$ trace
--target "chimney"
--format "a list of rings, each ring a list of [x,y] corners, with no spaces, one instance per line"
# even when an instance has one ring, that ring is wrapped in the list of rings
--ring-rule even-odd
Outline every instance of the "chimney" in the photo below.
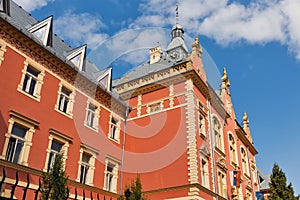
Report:
[[[162,49],[160,45],[159,45],[155,47],[150,49],[150,64],[152,64],[158,62],[160,60],[162,52]]]

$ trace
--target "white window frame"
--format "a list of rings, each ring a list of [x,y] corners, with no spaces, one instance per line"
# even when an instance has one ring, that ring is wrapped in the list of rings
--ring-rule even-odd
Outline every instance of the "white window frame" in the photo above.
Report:
[[[223,133],[221,124],[219,120],[215,117],[213,117],[213,128],[214,144],[215,148],[216,148],[221,151],[224,152],[224,148]],[[219,127],[216,126],[218,125]]]
[[[225,198],[227,197],[227,190],[226,177],[226,173],[225,173],[220,170],[219,169],[217,173],[218,179],[218,191],[219,195]]]
[[[50,133],[48,139],[49,139],[47,151],[46,149],[46,158],[44,167],[43,171],[46,172],[49,170],[48,167],[48,165],[50,154],[52,151],[51,147],[52,145],[52,141],[55,140],[63,144],[60,152],[58,153],[62,153],[62,156],[64,168],[65,170],[65,164],[68,157],[68,151],[69,145],[72,140],[72,138],[68,136],[53,129],[50,129],[49,132]]]
[[[114,192],[112,193],[117,193],[117,189],[118,175],[119,165],[120,161],[114,158],[109,156],[105,161],[104,179],[104,185],[103,189],[107,191]],[[112,172],[110,172],[107,170],[109,165],[112,167]],[[109,184],[107,179],[110,174],[111,178]],[[110,186],[107,185],[110,184]]]
[[[94,101],[90,100],[88,100],[87,103],[86,111],[86,115],[84,123],[84,125],[91,129],[97,131],[98,133],[99,127],[100,109],[100,105]],[[91,105],[95,107],[95,110],[91,110],[90,108],[90,104]]]
[[[238,166],[237,151],[236,144],[236,140],[231,132],[229,132],[228,135],[229,150],[230,160],[232,164]],[[232,140],[230,139],[231,137],[232,139]]]
[[[243,147],[241,147],[241,154],[242,166],[244,175],[247,175],[245,176],[250,177],[249,162],[247,152],[245,148]]]
[[[24,67],[22,70],[22,75],[21,80],[18,86],[17,90],[23,94],[39,102],[40,102],[41,98],[41,89],[44,82],[43,81],[45,74],[45,69],[40,65],[28,59],[24,61]],[[33,90],[33,94],[29,94],[30,84],[33,78],[36,82]],[[38,74],[36,77],[28,72],[28,68],[30,68],[39,73]],[[26,76],[28,76],[30,77],[28,81],[27,79],[27,84],[25,87],[26,88],[24,91],[23,87],[24,89],[25,80]]]
[[[203,187],[204,185],[204,187],[209,189],[210,188],[209,173],[208,160],[204,158],[202,158],[200,159],[201,167],[201,182]],[[205,165],[203,165],[203,162],[205,162]]]
[[[0,158],[5,160],[7,152],[10,139],[12,137],[12,130],[15,123],[27,129],[25,137],[22,139],[24,142],[22,149],[20,153],[19,158],[17,163],[26,166],[28,166],[28,160],[30,149],[32,145],[32,138],[35,131],[35,127],[40,123],[33,120],[14,111],[10,111],[10,118],[8,122],[8,129],[6,134],[5,135],[5,139],[1,157]]]
[[[86,175],[85,180],[83,184],[87,184],[88,185],[93,186],[94,173],[95,167],[95,161],[96,157],[99,152],[98,150],[85,144],[81,144],[79,161],[78,162],[78,172],[76,181],[79,182],[80,182],[81,176],[81,166],[84,165],[88,167],[88,170]],[[82,159],[84,154],[86,154],[90,156],[89,162],[87,163],[83,162]]]
[[[115,115],[111,113],[110,117],[109,126],[109,136],[108,134],[109,139],[110,139],[118,143],[120,142],[120,132],[121,122],[121,118],[120,118]],[[117,122],[115,124],[111,122],[114,120]],[[114,136],[112,135],[113,133],[114,131]]]
[[[4,60],[4,55],[6,51],[6,45],[4,41],[0,40],[0,67],[1,65]]]
[[[70,118],[72,118],[73,114],[73,108],[75,101],[75,91],[71,85],[65,82],[61,81],[59,84],[59,88],[57,98],[57,102],[55,106],[55,110],[64,115]],[[67,105],[66,110],[64,113],[62,106],[63,106],[61,103],[61,97],[62,95],[64,101],[67,97],[68,102]],[[71,93],[69,95],[65,95],[62,90],[63,90],[63,88]]]
[[[198,126],[199,132],[199,134],[205,137],[206,137],[206,131],[205,118],[204,107],[200,101],[199,99],[198,102],[198,122],[199,128]]]

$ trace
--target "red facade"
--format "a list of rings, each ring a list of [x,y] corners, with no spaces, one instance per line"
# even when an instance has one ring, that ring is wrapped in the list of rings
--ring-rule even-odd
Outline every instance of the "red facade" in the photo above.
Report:
[[[150,199],[255,199],[255,193],[258,189],[257,172],[255,160],[256,150],[252,144],[248,118],[245,112],[242,127],[236,120],[231,99],[229,80],[225,69],[221,82],[222,86],[221,91],[214,91],[207,81],[202,59],[202,50],[197,37],[192,45],[192,51],[188,52],[183,37],[183,29],[177,23],[172,30],[172,40],[165,53],[161,54],[161,48],[156,48],[150,51],[150,60],[125,76],[112,82],[113,88],[119,96],[113,93],[110,86],[111,70],[104,71],[95,70],[91,63],[84,61],[86,45],[75,49],[68,47],[52,33],[52,17],[39,22],[28,15],[29,29],[15,22],[26,12],[11,2],[17,13],[0,13],[0,110],[1,114],[0,125],[0,165],[3,183],[0,197],[9,197],[12,193],[12,185],[17,184],[13,197],[21,200],[29,177],[30,185],[25,199],[34,199],[41,174],[48,171],[57,153],[62,153],[66,173],[69,179],[70,199],[79,198],[98,199],[108,198],[116,199],[126,186],[130,184],[138,174],[142,182],[144,194]],[[239,186],[233,184],[233,171],[240,172]],[[41,38],[36,31],[43,31],[45,27],[50,29],[49,34]],[[91,77],[87,68],[93,69],[98,76],[95,80]],[[58,51],[58,47],[64,48],[64,54]],[[16,171],[20,182],[16,183]],[[153,58],[157,55],[163,55],[158,58]]]

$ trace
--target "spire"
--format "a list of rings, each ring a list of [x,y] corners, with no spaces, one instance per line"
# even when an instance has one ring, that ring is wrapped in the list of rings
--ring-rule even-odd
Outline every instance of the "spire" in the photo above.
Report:
[[[175,12],[176,10],[176,24],[177,26],[179,22],[179,18],[178,7],[178,3],[176,6]]]
[[[172,38],[172,40],[177,37],[181,37],[183,39],[184,30],[183,30],[182,26],[179,25],[179,11],[178,13],[179,8],[177,4],[176,6],[176,10],[175,8],[176,14],[176,22],[172,29],[172,34],[171,32]]]

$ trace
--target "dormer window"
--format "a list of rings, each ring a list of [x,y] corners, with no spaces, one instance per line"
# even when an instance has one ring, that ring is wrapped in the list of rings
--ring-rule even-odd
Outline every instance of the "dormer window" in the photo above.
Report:
[[[111,89],[111,76],[112,68],[110,67],[111,68],[107,68],[97,79],[98,82],[105,87],[106,90],[110,91]]]
[[[84,45],[82,46],[77,48],[69,52],[67,56],[67,59],[73,63],[80,71],[83,71],[83,65],[85,57],[86,47],[86,45]]]
[[[43,43],[43,45],[47,46],[51,46],[52,44],[52,16],[49,17],[38,23],[29,28],[28,31],[29,31],[39,40]]]
[[[3,12],[9,15],[9,0],[0,0],[0,12]]]

